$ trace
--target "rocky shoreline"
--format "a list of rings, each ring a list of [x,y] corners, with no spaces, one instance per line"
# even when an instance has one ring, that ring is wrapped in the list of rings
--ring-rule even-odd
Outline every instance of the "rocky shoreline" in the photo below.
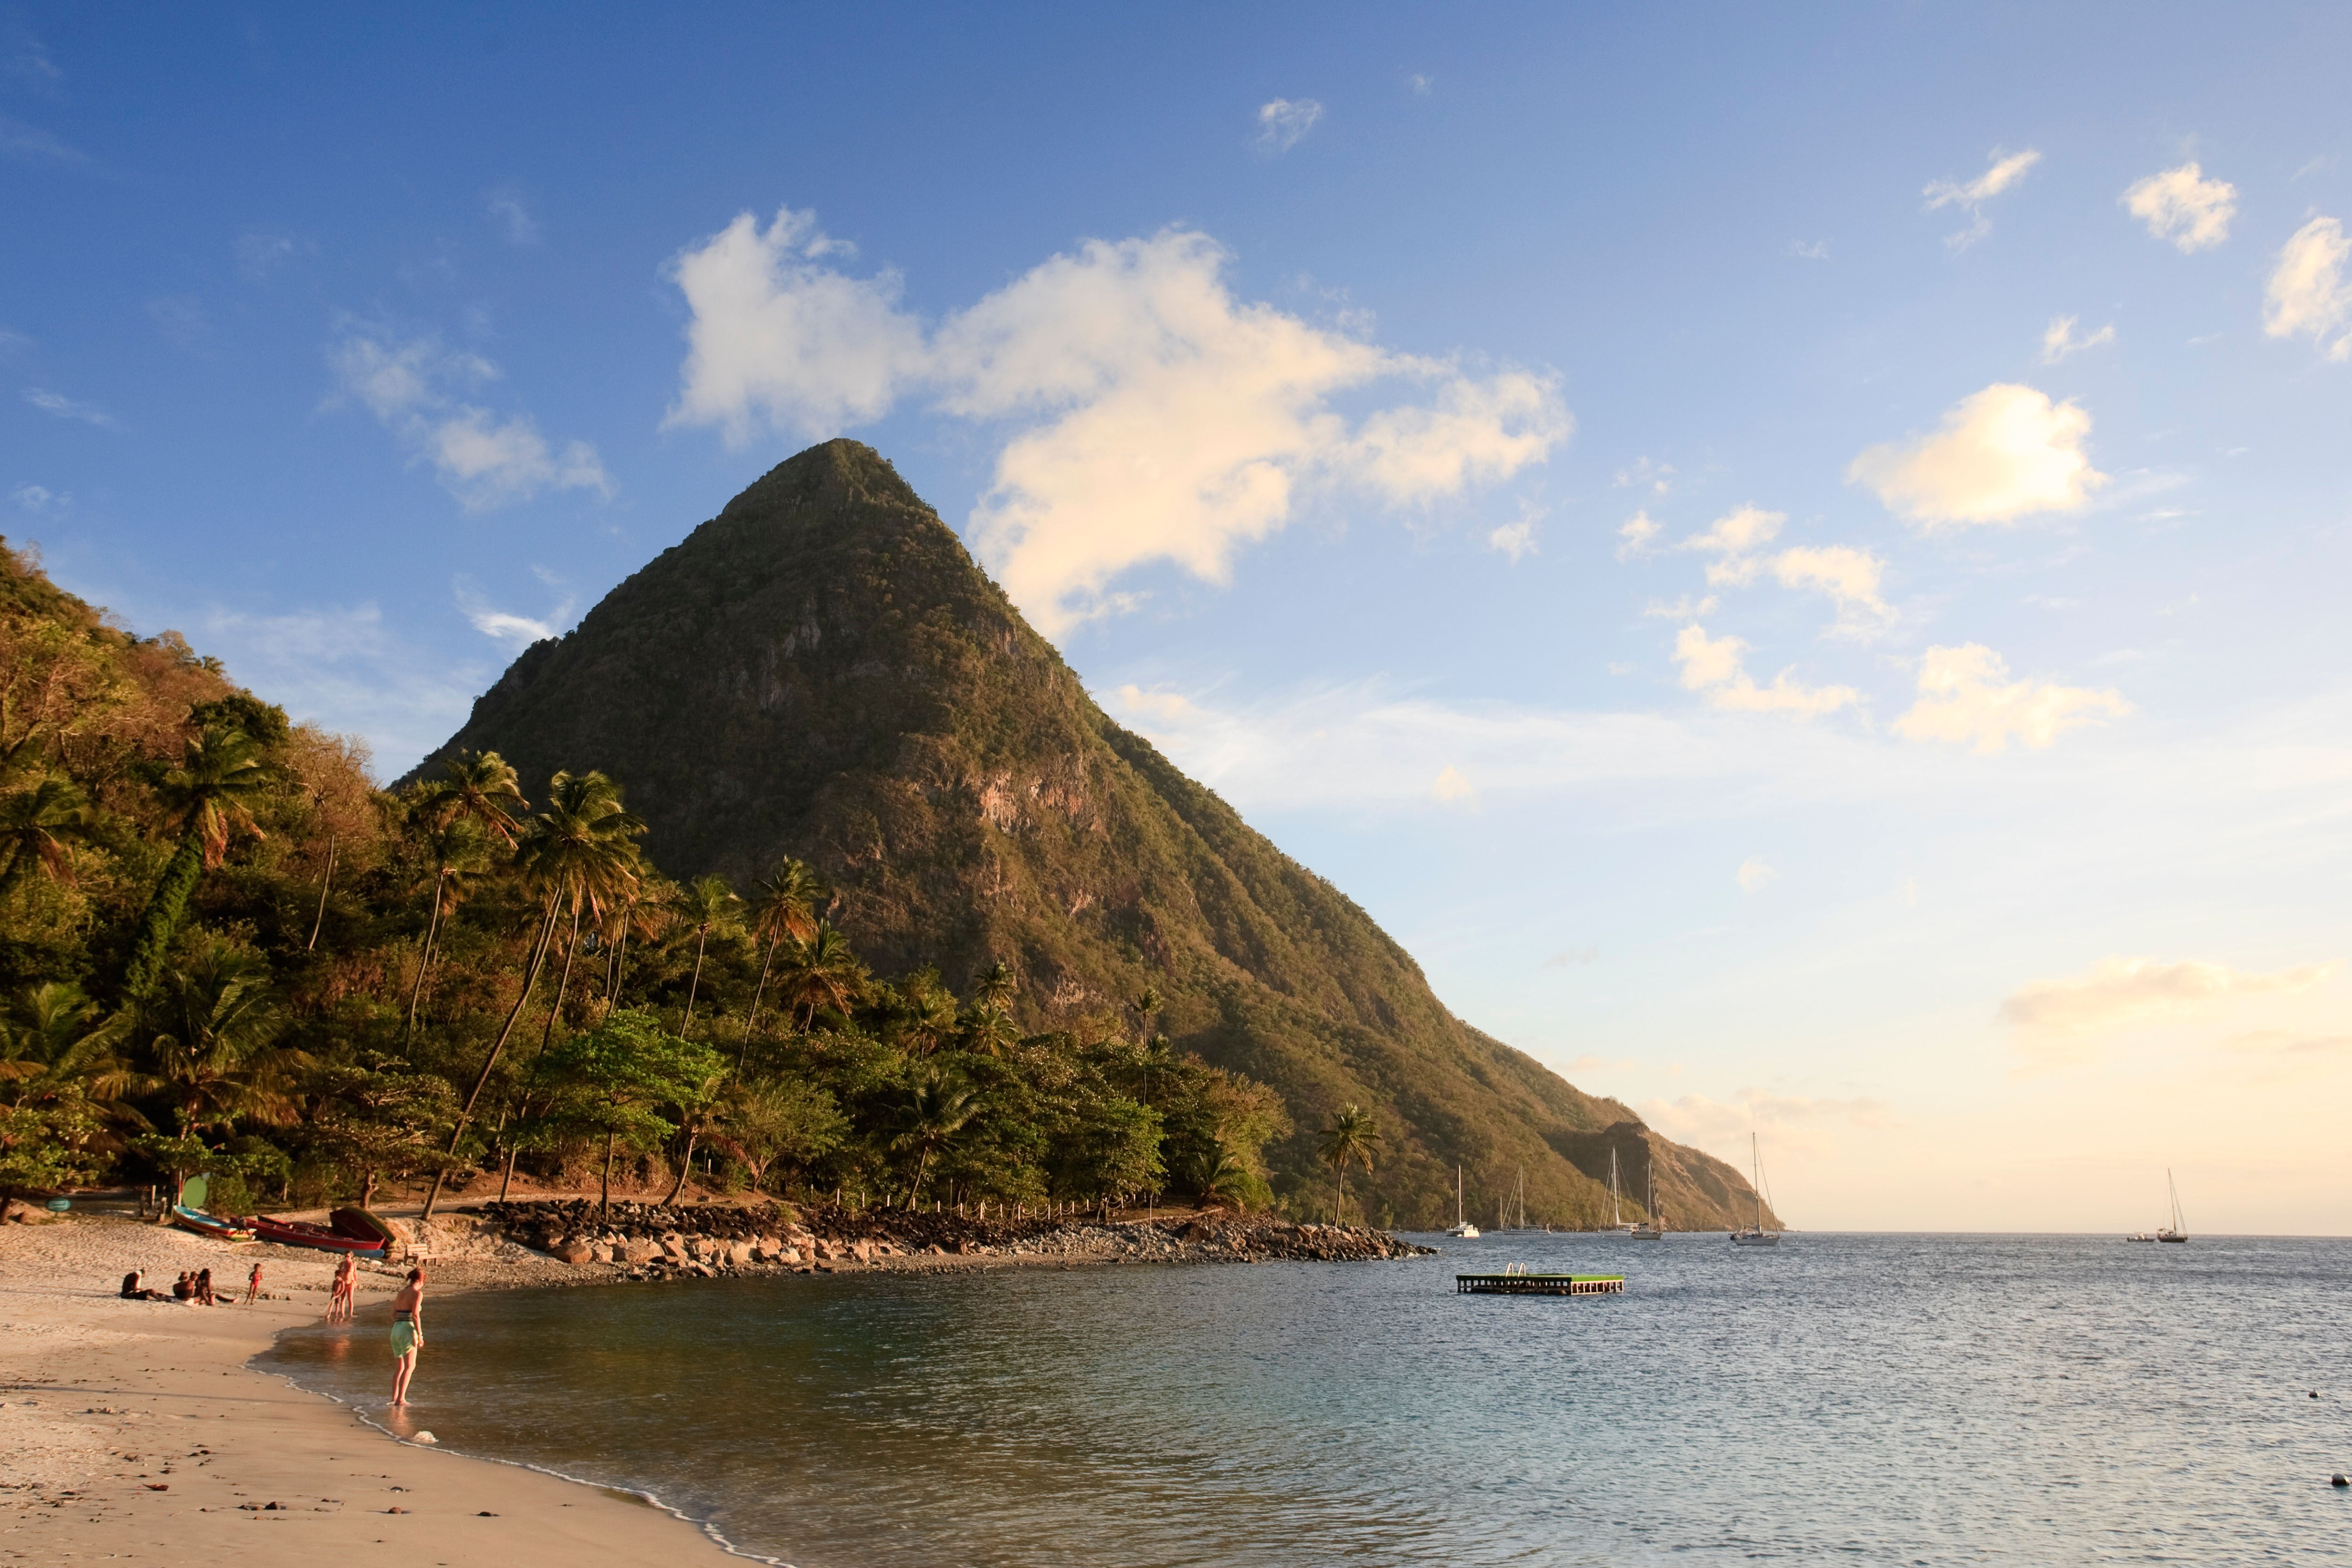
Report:
[[[604,1277],[641,1279],[823,1273],[869,1268],[938,1268],[1015,1263],[1376,1261],[1427,1255],[1433,1250],[1365,1226],[1295,1224],[1275,1216],[1206,1213],[1120,1221],[1078,1216],[982,1220],[949,1214],[872,1209],[854,1212],[830,1205],[654,1205],[616,1201],[607,1212],[588,1201],[492,1203],[457,1212],[500,1241]]]

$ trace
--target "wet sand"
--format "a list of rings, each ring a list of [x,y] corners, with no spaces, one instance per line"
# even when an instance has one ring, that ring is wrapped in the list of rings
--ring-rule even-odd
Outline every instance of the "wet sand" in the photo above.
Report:
[[[238,1247],[123,1218],[78,1216],[50,1223],[0,1226],[0,1563],[146,1562],[268,1567],[337,1563],[604,1565],[736,1562],[695,1527],[642,1502],[512,1466],[468,1458],[385,1436],[343,1407],[247,1367],[280,1330],[320,1317],[334,1261],[329,1255],[280,1247]],[[264,1259],[266,1300],[207,1309],[118,1299],[121,1276],[140,1266],[152,1288],[167,1289],[181,1269],[206,1267],[241,1300],[254,1258]],[[436,1290],[579,1277],[562,1265],[490,1260],[433,1265]],[[433,1366],[431,1296],[409,1432],[430,1430]],[[381,1322],[355,1329],[352,1353],[391,1363]],[[362,1273],[360,1305],[388,1299],[395,1275]]]

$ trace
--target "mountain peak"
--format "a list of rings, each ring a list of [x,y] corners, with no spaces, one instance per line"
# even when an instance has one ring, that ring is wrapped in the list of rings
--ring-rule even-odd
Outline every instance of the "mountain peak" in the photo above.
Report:
[[[1450,1218],[1454,1163],[1497,1189],[1524,1169],[1528,1204],[1539,1215],[1604,1214],[1597,1184],[1615,1147],[1629,1184],[1654,1157],[1662,1197],[1679,1226],[1723,1222],[1748,1187],[1727,1165],[1655,1138],[1622,1105],[1588,1096],[1447,1012],[1410,956],[1343,895],[1285,855],[1147,742],[1110,721],[939,518],[870,447],[835,439],[792,457],[608,595],[567,637],[527,650],[424,769],[455,750],[499,750],[534,791],[557,769],[605,771],[648,824],[647,852],[672,877],[722,873],[742,889],[788,854],[811,862],[843,895],[839,921],[881,974],[933,965],[954,985],[1001,960],[1019,976],[1022,1022],[1034,1030],[1121,1024],[1126,1000],[1152,986],[1168,999],[1160,1023],[1177,1046],[1275,1087],[1300,1131],[1272,1152],[1278,1190],[1315,1182],[1314,1131],[1342,1103],[1375,1107],[1391,1131],[1373,1189],[1402,1224]]]

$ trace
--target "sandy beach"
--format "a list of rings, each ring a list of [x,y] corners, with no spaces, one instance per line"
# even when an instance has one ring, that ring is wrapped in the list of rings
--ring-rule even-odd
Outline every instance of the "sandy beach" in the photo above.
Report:
[[[247,1367],[280,1330],[320,1317],[334,1261],[327,1255],[274,1247],[232,1247],[127,1219],[97,1215],[0,1228],[0,1562],[51,1563],[110,1560],[162,1563],[316,1564],[341,1561],[441,1564],[619,1564],[736,1562],[695,1527],[640,1501],[519,1468],[470,1458],[386,1436],[336,1404]],[[219,1289],[241,1295],[254,1258],[264,1260],[266,1300],[207,1309],[118,1299],[121,1275],[142,1267],[150,1286],[166,1289],[181,1269],[211,1267]],[[390,1295],[394,1275],[363,1273],[352,1353],[390,1363],[382,1325],[364,1310]],[[436,1289],[511,1282],[512,1264],[435,1264]],[[430,1430],[433,1363],[429,1297],[426,1347],[416,1379],[419,1407],[408,1431]]]

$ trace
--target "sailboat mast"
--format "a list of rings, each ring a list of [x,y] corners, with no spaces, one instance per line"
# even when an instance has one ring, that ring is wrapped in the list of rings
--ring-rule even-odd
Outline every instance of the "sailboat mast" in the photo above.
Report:
[[[1760,1176],[1760,1149],[1756,1132],[1751,1131],[1751,1155],[1754,1176],[1753,1191],[1756,1200],[1756,1226],[1759,1233],[1764,1229],[1762,1223],[1764,1212]]]

